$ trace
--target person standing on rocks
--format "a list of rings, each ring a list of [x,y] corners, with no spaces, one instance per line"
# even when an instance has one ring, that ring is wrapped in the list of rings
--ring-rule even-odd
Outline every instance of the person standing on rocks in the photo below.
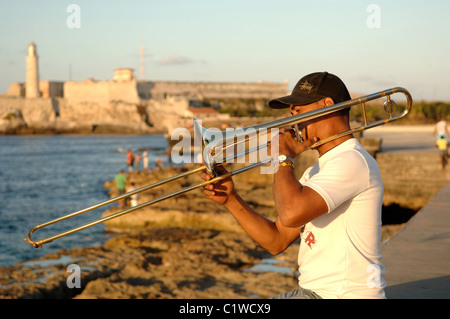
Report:
[[[127,178],[123,170],[120,170],[120,171],[114,178],[117,190],[117,196],[119,196],[126,193],[126,182]],[[126,205],[124,198],[119,201],[119,206],[120,208],[124,208]]]
[[[137,206],[138,204],[139,197],[139,193],[137,193],[130,196],[130,206],[133,207]],[[131,182],[129,186],[127,191],[130,192],[131,192],[137,189],[134,182]]]
[[[143,170],[146,171],[147,171],[149,167],[149,163],[148,154],[146,150],[144,150],[143,155]]]
[[[127,159],[128,172],[133,172],[134,170],[134,160],[135,160],[133,152],[130,149],[127,154]]]
[[[141,168],[140,170],[141,154],[141,152],[137,152],[137,153],[134,160],[135,162],[135,167],[137,172],[140,172]]]
[[[239,196],[231,178],[204,186],[203,193],[210,199],[225,206],[237,220],[249,236],[274,255],[279,254],[300,237],[301,241],[298,257],[299,270],[298,287],[290,292],[283,293],[273,298],[385,298],[384,267],[381,262],[381,211],[383,196],[383,186],[378,164],[352,135],[346,135],[317,146],[319,158],[317,163],[306,170],[299,181],[294,174],[294,159],[317,141],[350,129],[349,120],[349,108],[299,124],[304,142],[296,142],[291,131],[280,132],[278,140],[270,144],[270,153],[278,164],[274,172],[273,193],[278,216],[272,221],[257,213]],[[274,109],[289,108],[292,116],[350,100],[350,95],[344,83],[335,75],[325,72],[311,73],[300,79],[290,95],[269,101],[269,106]],[[201,175],[205,181],[214,177],[204,171]],[[220,175],[227,171],[219,165],[216,170]]]

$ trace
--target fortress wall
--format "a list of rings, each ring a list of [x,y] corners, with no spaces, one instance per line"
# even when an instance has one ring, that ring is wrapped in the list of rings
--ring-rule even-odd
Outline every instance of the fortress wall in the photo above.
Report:
[[[169,96],[164,99],[153,99],[149,100],[146,108],[149,119],[152,124],[168,132],[172,132],[176,128],[181,127],[185,127],[188,123],[192,123],[192,113],[188,110],[189,102],[186,98],[173,96]]]
[[[137,89],[139,97],[143,99],[150,99],[152,98],[151,93],[152,95],[152,88],[154,87],[154,83],[152,82],[143,82],[139,81],[141,82],[137,82]]]
[[[12,109],[16,109],[20,110],[24,107],[25,103],[25,99],[20,97],[8,96],[4,96],[4,95],[0,97],[0,112],[5,112]]]
[[[24,83],[20,83],[14,82],[15,83],[11,83],[9,89],[8,87],[7,95],[9,96],[24,97],[25,95],[25,85]]]
[[[86,81],[82,82],[64,82],[64,97],[69,104],[82,102],[87,101],[102,104],[108,102],[109,90],[109,81]]]
[[[108,95],[110,101],[124,101],[130,103],[139,103],[139,98],[137,90],[137,83],[136,79],[131,81],[112,81],[108,82]]]
[[[185,82],[157,81],[153,82],[140,83],[138,86],[140,97],[149,97],[157,99],[162,99],[169,95],[180,95],[195,99],[215,99],[236,98],[269,99],[288,94],[287,83],[258,82],[254,83],[219,82]]]
[[[124,101],[128,103],[139,103],[139,98],[137,92],[137,84],[135,80],[129,81],[95,81],[89,80],[82,82],[65,82],[64,87],[64,96],[69,104],[77,104],[83,102],[90,102],[108,106],[110,101]]]
[[[26,98],[1,96],[0,99],[0,134],[13,134],[17,132],[25,133],[54,132],[89,132],[93,126],[103,126],[107,125],[110,129],[117,128],[116,132],[147,132],[148,128],[142,117],[137,111],[136,104],[119,101],[114,101],[103,103],[83,101],[73,102],[70,105],[64,98]]]
[[[58,114],[59,100],[50,98],[26,98],[8,97],[2,96],[0,99],[0,132],[7,131],[19,127],[31,127],[39,129],[47,129],[53,125]]]
[[[54,118],[56,116],[57,112],[58,99],[50,98],[24,98],[8,97],[2,96],[0,99],[0,113],[4,113],[16,110],[22,112],[25,120],[37,121],[47,121]],[[35,115],[40,114],[39,117]]]
[[[46,81],[40,81],[39,84],[39,89],[41,93],[41,97],[45,98],[52,97],[63,97],[64,95],[64,82]]]
[[[44,80],[39,82],[40,97],[46,98],[53,97],[64,97],[64,82],[54,81],[48,81]],[[16,97],[25,97],[25,93],[26,89],[24,83],[13,82],[8,89],[7,96]]]
[[[46,128],[60,132],[93,126],[106,125],[136,128],[142,126],[141,130],[147,129],[146,125],[151,126],[155,129],[185,126],[186,121],[192,122],[192,112],[188,110],[189,100],[216,99],[267,99],[287,94],[287,83],[271,83],[267,82],[253,83],[195,82],[137,82],[134,78],[128,80],[65,82],[63,88],[64,98],[50,98],[43,96],[39,98],[28,98],[13,96],[4,96],[0,101],[0,132],[13,132],[24,127],[28,130]],[[49,93],[59,95],[61,88],[57,83],[52,86],[52,82],[43,81],[42,86]],[[20,87],[16,86],[11,91],[16,94],[20,93]]]
[[[58,103],[57,99],[49,98],[35,98],[31,99],[25,99],[25,105],[22,112],[24,119],[29,126],[37,127],[46,128],[53,125],[58,113]]]
[[[225,99],[232,98],[269,99],[287,94],[287,83],[273,83],[269,82],[247,83],[205,82],[168,82],[164,81],[148,82],[137,82],[136,80],[126,81],[90,81],[80,82],[66,82],[64,85],[64,96],[69,103],[74,103],[84,101],[103,103],[113,100],[119,100],[131,103],[139,103],[139,98],[146,99],[164,99],[170,96],[183,96],[190,99]]]

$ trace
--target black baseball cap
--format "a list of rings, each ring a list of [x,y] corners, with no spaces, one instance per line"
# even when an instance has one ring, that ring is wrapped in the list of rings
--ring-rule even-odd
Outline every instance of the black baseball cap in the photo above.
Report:
[[[298,81],[290,95],[271,100],[268,104],[270,108],[279,109],[288,107],[292,105],[300,106],[316,102],[324,98],[328,97],[332,98],[335,104],[352,99],[345,85],[339,77],[327,72],[317,72],[305,76]]]

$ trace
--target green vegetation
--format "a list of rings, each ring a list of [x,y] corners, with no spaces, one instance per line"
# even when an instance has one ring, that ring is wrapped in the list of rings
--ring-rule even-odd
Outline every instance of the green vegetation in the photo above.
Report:
[[[221,105],[217,110],[221,113],[226,113],[233,117],[259,117],[282,116],[289,113],[286,109],[282,110],[276,110],[270,109],[267,105],[269,101],[268,99],[234,98],[236,99],[216,100],[206,100],[202,101],[204,105]]]
[[[233,117],[268,117],[273,116],[277,117],[287,115],[289,110],[275,110],[271,109],[267,106],[268,100],[240,99],[235,99],[224,101],[213,101],[221,106],[218,112],[231,114],[229,115]],[[435,123],[442,116],[450,121],[450,103],[444,102],[434,102],[419,101],[414,102],[410,114],[401,121],[398,121],[398,124],[426,124]],[[383,107],[380,103],[374,104],[367,103],[366,108],[366,114],[369,122],[372,121],[386,118],[386,113]],[[362,107],[351,107],[351,119],[357,121],[363,121]],[[403,106],[399,103],[396,114],[403,111]]]
[[[402,120],[394,123],[401,124],[429,124],[434,123],[443,117],[450,121],[450,103],[438,102],[430,102],[420,101],[418,102],[414,102],[410,113]],[[366,105],[366,114],[369,121],[386,118],[387,113],[384,111],[383,106],[378,104],[379,105]],[[351,110],[351,118],[357,121],[363,121],[362,109],[358,107],[353,107]],[[398,104],[396,115],[404,110],[404,105]]]
[[[414,103],[410,114],[412,118],[426,122],[434,122],[438,120],[442,117],[446,118],[446,120],[450,120],[450,103],[444,102],[426,102],[422,101],[420,102]]]

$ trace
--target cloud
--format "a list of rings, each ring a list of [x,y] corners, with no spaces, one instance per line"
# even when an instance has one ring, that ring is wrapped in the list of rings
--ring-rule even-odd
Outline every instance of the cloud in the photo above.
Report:
[[[186,57],[170,55],[171,56],[165,56],[160,59],[157,63],[160,65],[174,65],[189,64],[195,62],[191,59]]]

